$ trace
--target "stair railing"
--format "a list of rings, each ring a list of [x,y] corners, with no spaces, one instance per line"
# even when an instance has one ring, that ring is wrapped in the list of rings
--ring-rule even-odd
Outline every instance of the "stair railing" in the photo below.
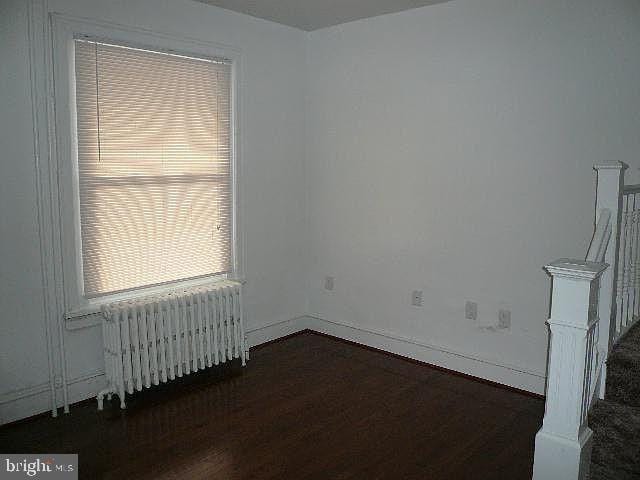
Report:
[[[622,204],[620,250],[618,267],[618,271],[616,304],[617,308],[616,315],[616,326],[614,334],[614,342],[628,330],[631,326],[637,322],[640,315],[640,185],[625,185],[623,189]]]
[[[547,322],[550,331],[544,424],[536,436],[533,476],[534,480],[581,480],[587,478],[591,456],[592,432],[587,423],[589,409],[595,399],[604,397],[606,377],[606,359],[611,348],[620,335],[617,314],[619,309],[616,301],[623,292],[616,287],[618,280],[620,229],[623,207],[623,173],[625,166],[619,162],[596,165],[597,177],[596,219],[594,232],[585,260],[567,259],[556,260],[544,267],[552,277],[551,314]],[[627,302],[627,311],[631,304]],[[640,194],[638,206],[640,211]]]

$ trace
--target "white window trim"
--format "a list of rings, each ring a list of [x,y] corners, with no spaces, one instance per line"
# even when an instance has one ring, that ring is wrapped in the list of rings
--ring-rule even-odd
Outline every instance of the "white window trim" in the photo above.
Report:
[[[65,317],[70,318],[96,313],[104,303],[168,291],[230,278],[244,281],[244,238],[241,220],[241,134],[240,119],[245,117],[241,114],[240,94],[242,63],[242,56],[239,49],[219,44],[187,38],[182,38],[114,24],[93,22],[52,12],[51,16],[52,48],[54,88],[51,93],[55,106],[55,130],[52,136],[54,142],[57,162],[59,202],[58,206],[61,246]],[[232,183],[233,187],[232,242],[232,274],[203,277],[178,281],[89,299],[83,296],[83,283],[79,210],[77,145],[75,107],[74,40],[80,36],[109,39],[120,44],[188,55],[230,59],[232,66]]]

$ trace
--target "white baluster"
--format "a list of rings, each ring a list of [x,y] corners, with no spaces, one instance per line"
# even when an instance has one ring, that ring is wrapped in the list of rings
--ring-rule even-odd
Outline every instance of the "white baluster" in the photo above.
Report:
[[[616,329],[615,333],[617,337],[622,330],[624,324],[626,324],[626,319],[628,314],[630,301],[630,292],[632,277],[632,269],[631,258],[632,244],[633,208],[632,202],[630,196],[626,195],[625,198],[625,203],[627,207],[627,212],[626,217],[627,222],[625,236],[626,234],[625,247],[621,254],[624,260],[624,269],[623,273],[624,279],[623,289],[624,287],[623,299],[624,307],[622,315],[620,318],[616,319]]]
[[[614,333],[618,332],[621,327],[622,318],[626,315],[627,301],[627,257],[628,239],[630,238],[629,205],[629,195],[623,195],[622,200],[622,209],[620,234],[619,243],[618,268],[617,276],[618,280],[617,286],[615,328]]]
[[[633,238],[636,248],[635,247],[636,254],[633,261],[633,292],[635,300],[634,305],[633,312],[630,319],[627,323],[627,329],[632,325],[634,321],[638,316],[638,312],[640,308],[640,283],[638,277],[640,273],[640,199],[637,193],[633,193],[633,215],[636,226],[636,233]]]
[[[631,225],[629,242],[630,246],[628,266],[629,268],[628,278],[629,282],[628,295],[628,306],[626,314],[621,323],[620,334],[624,332],[632,320],[636,302],[636,283],[635,279],[636,275],[636,267],[637,247],[638,223],[636,213],[636,208],[634,196],[630,194],[629,198],[630,206],[630,219]]]

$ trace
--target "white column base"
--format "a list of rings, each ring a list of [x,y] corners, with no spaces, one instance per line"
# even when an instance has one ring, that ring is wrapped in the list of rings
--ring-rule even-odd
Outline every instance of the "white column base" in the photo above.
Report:
[[[588,477],[592,445],[592,430],[586,427],[577,441],[554,435],[541,430],[537,433],[535,441],[535,455],[533,475],[533,480],[583,480]]]

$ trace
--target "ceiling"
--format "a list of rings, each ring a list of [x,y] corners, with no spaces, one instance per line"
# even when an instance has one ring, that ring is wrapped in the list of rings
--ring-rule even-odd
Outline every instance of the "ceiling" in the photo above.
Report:
[[[303,30],[310,31],[355,20],[391,13],[443,2],[448,0],[199,0],[201,2],[298,28]]]

